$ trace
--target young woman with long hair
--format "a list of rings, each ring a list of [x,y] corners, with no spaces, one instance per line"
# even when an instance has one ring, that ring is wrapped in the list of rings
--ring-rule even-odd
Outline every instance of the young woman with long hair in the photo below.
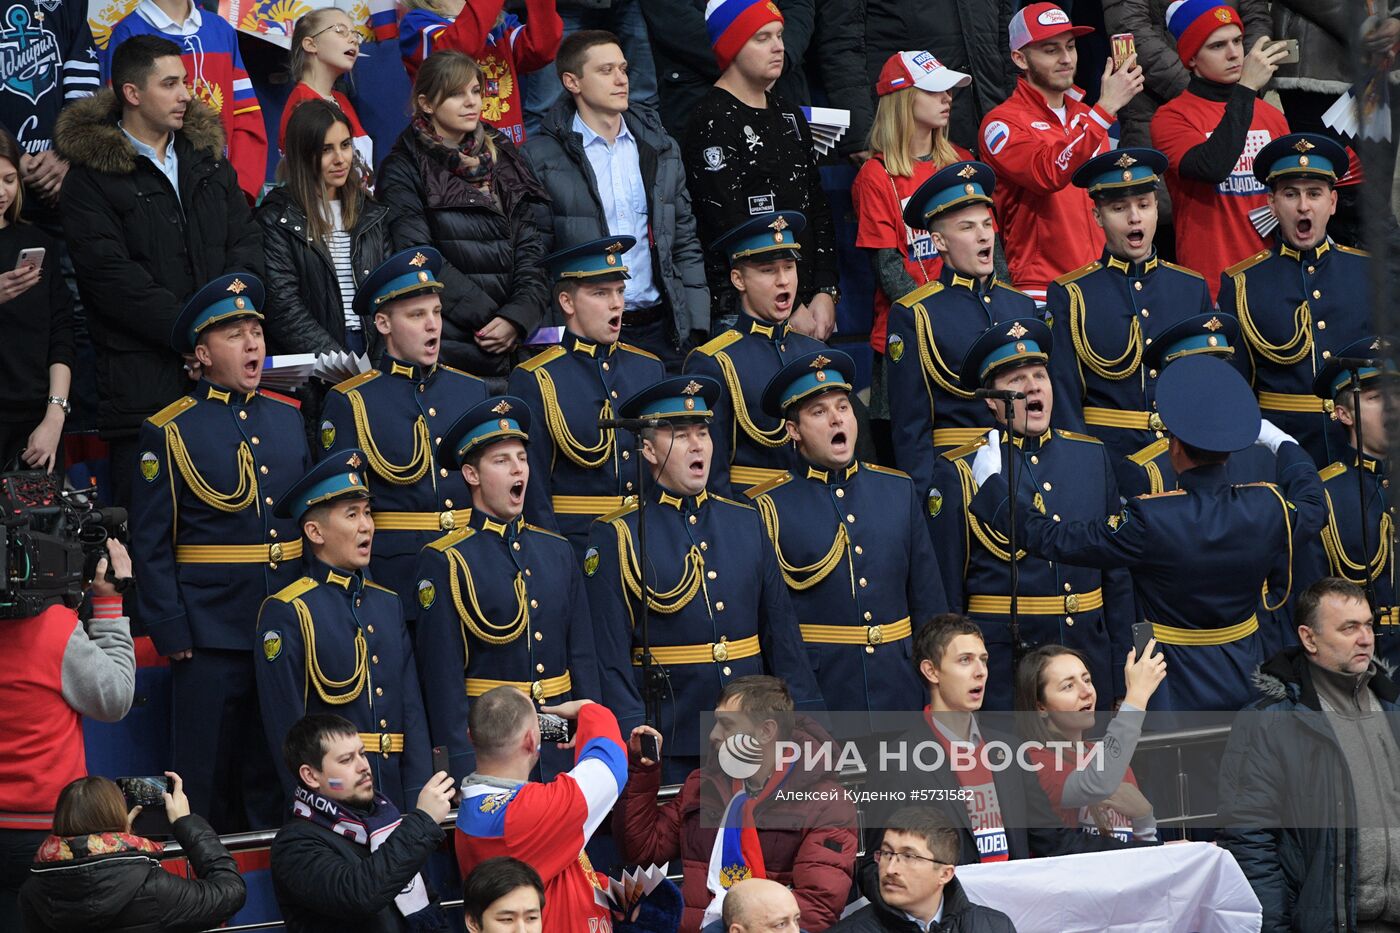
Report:
[[[345,83],[359,55],[362,38],[351,18],[337,7],[324,7],[306,14],[297,21],[291,39],[289,73],[296,83],[283,108],[278,140],[279,149],[285,152],[288,121],[298,106],[310,100],[324,100],[338,105],[350,122],[354,147],[367,170],[373,165],[372,139],[363,128],[349,99],[337,86]]]

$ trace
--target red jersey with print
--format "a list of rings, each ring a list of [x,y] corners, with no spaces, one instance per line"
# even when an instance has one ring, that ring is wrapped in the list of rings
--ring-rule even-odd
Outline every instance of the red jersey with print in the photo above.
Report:
[[[925,706],[924,717],[941,746],[961,787],[968,795],[964,801],[981,863],[1009,861],[1009,847],[994,779],[985,757],[986,746],[982,740],[974,718],[970,740],[960,740],[948,733],[932,715],[930,708]]]
[[[517,146],[524,143],[522,76],[553,63],[563,36],[563,24],[553,0],[526,0],[526,22],[503,11],[504,0],[469,0],[453,21],[425,9],[408,10],[399,24],[400,51],[411,82],[415,79],[419,66],[434,51],[457,49],[472,57],[481,68],[482,120],[507,134]]]
[[[856,247],[874,250],[885,248],[898,249],[904,257],[905,270],[919,287],[937,278],[942,267],[942,261],[927,230],[911,228],[903,222],[903,209],[917,188],[941,167],[931,160],[914,160],[912,176],[896,176],[888,172],[880,155],[876,154],[862,165],[855,179],[851,194],[858,222]],[[877,283],[874,294],[874,314],[869,343],[879,353],[885,352],[889,308],[892,301],[901,296],[887,296]],[[971,160],[973,156],[966,150],[954,144],[957,161]]]
[[[609,813],[626,783],[628,772],[627,754],[615,716],[600,704],[587,704],[580,709],[576,729],[576,756],[574,768],[547,783],[527,782],[516,785],[471,775],[463,780],[455,843],[458,864],[464,877],[483,860],[497,856],[511,856],[533,866],[545,884],[542,933],[607,933],[611,928],[611,910],[597,904],[594,893],[598,884],[583,848]]]
[[[1268,203],[1268,189],[1254,177],[1254,157],[1269,142],[1289,133],[1287,121],[1278,109],[1261,99],[1254,102],[1252,121],[1242,151],[1228,178],[1217,184],[1181,177],[1177,170],[1186,152],[1206,141],[1222,119],[1227,103],[1209,100],[1187,90],[1158,109],[1151,123],[1152,144],[1168,157],[1167,185],[1171,196],[1176,236],[1176,262],[1201,273],[1209,284],[1212,300],[1216,299],[1224,269],[1272,244],[1259,235],[1249,217],[1249,212]]]
[[[1027,756],[1032,763],[1040,765],[1037,777],[1051,804],[1066,826],[1094,835],[1101,834],[1090,807],[1086,806],[1077,808],[1061,806],[1066,780],[1080,767],[1092,767],[1092,745],[1077,754],[1069,749],[1044,747],[1027,749]],[[1114,837],[1124,842],[1131,842],[1134,837],[1132,821],[1115,810],[1103,808],[1103,815],[1107,820]],[[1135,776],[1130,766],[1122,781],[1137,787]]]
[[[1111,148],[1108,132],[1115,119],[1096,104],[1092,108],[1082,101],[1083,91],[1074,87],[1064,95],[1063,119],[1049,106],[1041,93],[1022,77],[1010,97],[987,114],[981,126],[981,157],[996,173],[996,185],[993,197],[1013,285],[1043,305],[1049,281],[1099,258],[1105,245],[1104,234],[1092,216],[1092,202],[1086,190],[1071,185],[1072,174],[1089,159]]]
[[[354,149],[363,161],[367,169],[372,168],[373,141],[361,125],[356,112],[348,98],[339,91],[332,91],[332,100],[347,117],[351,125]],[[323,99],[317,91],[304,82],[298,82],[289,96],[282,112],[278,141],[279,151],[285,151],[285,142],[286,130],[289,119],[296,107],[309,100]]]

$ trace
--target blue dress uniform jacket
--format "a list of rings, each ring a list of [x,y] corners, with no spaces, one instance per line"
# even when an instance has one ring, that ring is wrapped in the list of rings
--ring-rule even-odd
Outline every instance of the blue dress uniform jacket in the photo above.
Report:
[[[253,624],[262,600],[300,575],[301,536],[295,522],[274,518],[272,506],[311,465],[296,407],[259,393],[236,393],[201,379],[194,390],[145,421],[139,432],[140,467],[133,492],[131,524],[138,610],[157,649],[165,656],[195,647],[247,651],[253,650]]]
[[[921,495],[930,488],[939,449],[971,443],[995,422],[986,404],[961,387],[959,377],[964,357],[976,340],[993,324],[1020,318],[1041,317],[1032,298],[991,278],[983,285],[956,273],[945,263],[938,279],[904,296],[891,305],[887,345],[890,418],[896,466],[910,474]]]
[[[710,423],[710,434],[714,444],[708,488],[724,496],[736,495],[797,466],[797,454],[786,433],[785,421],[765,414],[760,403],[768,382],[783,366],[802,355],[824,349],[827,344],[791,330],[785,322],[774,324],[741,312],[735,326],[689,353],[682,371],[712,377],[724,387]]]
[[[1376,629],[1376,654],[1393,665],[1400,662],[1400,608],[1396,607],[1395,530],[1393,511],[1387,503],[1389,485],[1388,462],[1367,456],[1362,458],[1366,501],[1364,515],[1367,550],[1363,550],[1362,537],[1363,512],[1359,499],[1355,448],[1347,447],[1345,458],[1320,470],[1327,506],[1327,522],[1317,540],[1309,543],[1304,567],[1299,570],[1299,582],[1304,586],[1325,575],[1342,577],[1365,587],[1369,578],[1373,582],[1377,615]]]
[[[305,563],[307,575],[265,600],[256,624],[260,654],[255,663],[260,707],[274,758],[282,763],[282,743],[293,724],[306,713],[337,714],[351,721],[360,730],[377,788],[403,810],[411,806],[430,775],[431,760],[428,728],[412,650],[396,594],[364,578],[363,573],[344,573],[311,557]],[[298,781],[282,764],[278,768],[288,795]]]
[[[372,578],[400,595],[406,618],[413,618],[412,599],[414,565],[420,549],[436,537],[465,523],[471,498],[460,472],[439,467],[434,457],[440,436],[459,415],[488,396],[483,380],[442,364],[428,369],[383,355],[376,368],[339,384],[327,396],[318,432],[323,454],[358,447],[366,453],[368,484],[374,496],[375,538],[370,570]]]
[[[1362,251],[1338,245],[1329,240],[1311,250],[1297,251],[1281,242],[1225,270],[1218,296],[1219,310],[1237,316],[1254,366],[1254,385],[1264,417],[1298,440],[1320,468],[1336,459],[1347,446],[1345,432],[1330,416],[1332,404],[1311,394],[1314,378],[1328,357],[1372,332],[1368,287],[1369,255]]]
[[[1010,710],[1014,685],[1013,650],[1009,624],[1010,570],[1007,538],[974,515],[970,507],[977,493],[972,474],[973,456],[988,442],[985,438],[941,455],[928,501],[933,538],[953,611],[968,615],[981,625],[990,657],[984,709]],[[1029,646],[1063,644],[1085,653],[1098,693],[1099,708],[1111,708],[1114,697],[1124,695],[1122,664],[1132,644],[1131,625],[1137,619],[1130,578],[1124,569],[1099,569],[1023,554],[1019,561],[1018,616],[1021,640]],[[1054,429],[1038,437],[1026,438],[1014,449],[1003,440],[1003,457],[1018,456],[1017,479],[1023,490],[1021,501],[1054,523],[1093,522],[1122,507],[1105,445],[1094,438]]]
[[[413,602],[417,617],[415,637],[433,744],[447,746],[452,774],[459,781],[476,767],[467,729],[470,702],[490,689],[506,684],[518,687],[539,703],[555,704],[573,699],[602,699],[587,597],[574,551],[561,536],[526,523],[522,518],[502,523],[478,509],[472,513],[468,526],[443,535],[420,552]]]
[[[1213,306],[1205,279],[1196,272],[1158,259],[1155,254],[1139,264],[1120,259],[1105,251],[1100,259],[1053,281],[1047,290],[1047,309],[1054,335],[1054,348],[1049,365],[1054,391],[1053,425],[1102,439],[1114,463],[1165,435],[1154,410],[1156,370],[1142,365],[1143,351],[1172,324],[1211,310]]]
[[[770,540],[755,508],[702,491],[698,496],[678,496],[654,484],[647,513],[647,580],[650,597],[649,634],[653,656],[669,673],[669,689],[661,700],[657,727],[664,737],[667,760],[697,760],[706,744],[698,729],[701,711],[712,710],[724,685],[738,676],[766,673],[785,679],[799,710],[822,709],[821,697],[798,631],[797,619]],[[597,639],[603,682],[603,704],[616,712],[624,735],[642,722],[645,713],[641,688],[641,592],[637,544],[637,505],[633,503],[596,521],[583,567]]]
[[[1018,504],[1019,533],[1029,552],[1080,565],[1130,569],[1137,599],[1146,621],[1152,622],[1168,663],[1168,676],[1153,698],[1152,709],[1184,711],[1234,711],[1252,699],[1251,673],[1264,660],[1256,613],[1262,589],[1282,551],[1291,554],[1322,528],[1324,507],[1321,485],[1306,453],[1295,444],[1285,443],[1278,450],[1278,484],[1231,485],[1224,465],[1201,466],[1179,477],[1179,489],[1129,500],[1120,512],[1089,521],[1055,522],[1023,499]],[[972,502],[976,517],[1004,532],[1007,526],[1007,482],[1002,475],[991,476]]]
[[[600,346],[566,331],[562,345],[549,348],[515,369],[509,379],[509,393],[526,400],[535,427],[528,447],[531,475],[526,492],[526,515],[537,524],[556,529],[567,537],[581,560],[593,520],[622,506],[624,497],[635,493],[639,465],[634,462],[634,433],[621,429],[598,429],[599,418],[617,418],[617,404],[665,377],[665,367],[655,355],[624,343]]]
[[[912,629],[948,607],[919,495],[905,473],[855,461],[843,469],[829,470],[805,462],[801,470],[748,491],[775,546],[778,564],[800,622],[799,630],[828,711],[917,710],[926,702],[926,690],[916,675],[912,660]]]

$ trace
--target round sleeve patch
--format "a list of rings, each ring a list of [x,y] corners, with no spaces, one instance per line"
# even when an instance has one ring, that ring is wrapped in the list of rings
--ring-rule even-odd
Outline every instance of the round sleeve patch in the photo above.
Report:
[[[418,582],[417,587],[417,597],[420,607],[426,610],[434,604],[436,595],[435,586],[431,580],[423,579]]]
[[[903,337],[898,334],[890,334],[887,339],[886,352],[892,362],[897,364],[903,358],[905,349],[905,343]]]
[[[262,636],[262,646],[265,659],[270,662],[276,660],[283,652],[283,641],[282,634],[277,630],[269,630]]]
[[[152,482],[158,477],[160,470],[160,465],[158,457],[151,451],[145,451],[140,456],[139,468],[143,479],[148,482]]]
[[[324,449],[330,449],[334,443],[336,435],[336,429],[333,422],[329,420],[323,420],[319,427],[319,431],[320,441]]]
[[[993,155],[999,154],[1008,142],[1010,134],[1009,126],[1003,121],[997,120],[989,123],[984,130],[984,143],[987,150]]]

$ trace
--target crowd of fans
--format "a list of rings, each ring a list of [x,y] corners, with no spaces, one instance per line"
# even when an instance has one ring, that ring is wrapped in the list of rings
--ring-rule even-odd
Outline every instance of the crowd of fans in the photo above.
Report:
[[[1229,732],[1215,832],[1257,894],[1266,930],[1400,930],[1400,693],[1388,664],[1400,659],[1388,454],[1397,372],[1369,309],[1398,279],[1361,249],[1394,240],[1400,193],[1394,150],[1337,129],[1338,97],[1351,93],[1364,134],[1400,133],[1384,91],[1400,69],[1400,12],[1294,0],[1055,3],[736,0],[578,3],[404,0],[394,26],[324,5],[290,28],[285,105],[271,114],[227,20],[194,0],[142,0],[95,46],[83,2],[22,1],[10,10],[0,77],[0,468],[60,474],[86,457],[96,497],[129,510],[129,532],[109,541],[80,617],[69,605],[3,624],[17,660],[0,685],[0,925],[33,931],[207,929],[243,907],[246,886],[215,832],[273,828],[271,883],[287,930],[448,930],[451,921],[428,869],[449,817],[468,931],[1013,930],[1010,918],[964,892],[955,866],[1160,845],[1166,836],[1131,764],[1149,712],[1260,712]],[[169,667],[173,702],[164,814],[195,878],[166,873],[128,789],[87,773],[81,719],[120,722],[131,706],[139,660]],[[870,739],[882,731],[950,754],[916,779],[937,804],[894,806],[911,775],[872,769],[861,816],[831,768],[793,768],[778,748]],[[392,54],[394,37],[410,89],[398,135],[370,133],[358,112],[384,103],[353,75],[367,42]],[[589,857],[680,872],[631,904],[611,903]],[[954,767],[952,751],[1031,742],[1036,770]],[[263,380],[305,353],[343,368],[272,391]],[[983,712],[1015,711],[1016,734],[1003,734]]]

